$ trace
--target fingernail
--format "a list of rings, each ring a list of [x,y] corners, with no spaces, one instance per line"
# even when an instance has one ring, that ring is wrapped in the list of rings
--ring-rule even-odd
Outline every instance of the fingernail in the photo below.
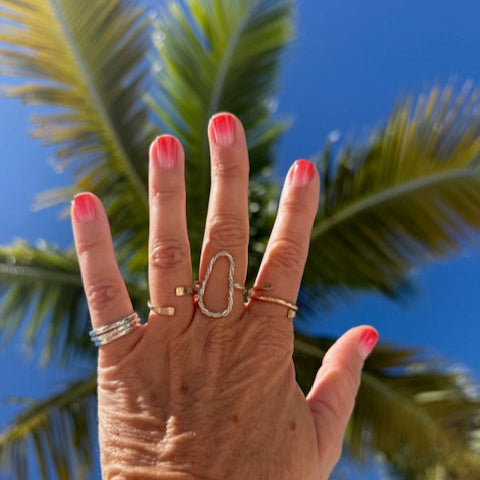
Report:
[[[91,194],[87,193],[82,193],[75,196],[73,202],[73,210],[75,215],[77,219],[84,222],[92,220],[95,216],[95,203],[93,198]]]
[[[378,340],[379,336],[377,331],[372,328],[369,328],[364,331],[360,337],[359,349],[361,357],[365,360],[369,355],[375,346]]]
[[[158,164],[161,168],[168,169],[174,168],[177,163],[178,145],[176,138],[169,135],[163,135],[156,138],[152,143],[150,149],[150,158]]]
[[[307,185],[310,181],[314,175],[315,171],[314,164],[307,160],[298,160],[294,163],[293,167],[291,179],[293,185],[299,187],[303,187]]]
[[[212,120],[212,129],[214,140],[217,145],[221,147],[226,147],[230,146],[234,143],[235,139],[235,123],[233,118],[231,114],[220,114],[215,116]]]

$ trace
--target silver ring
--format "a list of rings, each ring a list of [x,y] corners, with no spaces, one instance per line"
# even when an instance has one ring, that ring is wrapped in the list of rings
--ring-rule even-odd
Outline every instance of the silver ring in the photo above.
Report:
[[[209,264],[203,281],[198,281],[194,283],[197,290],[197,297],[200,310],[206,315],[213,318],[217,318],[226,317],[233,309],[233,298],[235,289],[241,290],[244,294],[246,290],[245,286],[235,282],[234,279],[234,261],[232,255],[226,251],[220,251],[212,257]],[[204,295],[207,283],[212,272],[215,263],[220,257],[225,257],[229,262],[228,289],[228,302],[225,310],[216,312],[209,310],[204,303]]]
[[[125,317],[120,320],[96,329],[92,329],[89,334],[93,343],[98,347],[109,343],[119,338],[132,332],[137,329],[140,323],[140,318],[136,312],[135,312],[130,315]]]

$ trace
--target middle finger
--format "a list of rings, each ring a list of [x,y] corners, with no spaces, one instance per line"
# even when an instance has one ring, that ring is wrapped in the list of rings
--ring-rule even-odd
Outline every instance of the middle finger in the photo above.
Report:
[[[208,130],[210,144],[211,166],[211,187],[207,219],[200,266],[200,280],[207,280],[203,302],[209,312],[225,312],[229,302],[229,276],[231,263],[225,253],[213,264],[210,277],[208,277],[208,267],[213,258],[221,252],[228,252],[233,259],[233,282],[243,285],[246,276],[249,232],[248,207],[248,181],[249,169],[248,152],[244,130],[240,121],[233,114],[221,113],[211,119]],[[233,292],[233,315],[238,315],[243,309],[243,294],[237,287]]]

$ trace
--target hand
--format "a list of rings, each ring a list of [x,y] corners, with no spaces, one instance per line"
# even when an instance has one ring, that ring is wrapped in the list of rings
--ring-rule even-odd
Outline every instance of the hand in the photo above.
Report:
[[[353,407],[363,363],[379,336],[373,328],[365,326],[352,329],[339,339],[327,354],[311,390],[306,399],[296,382],[292,358],[294,329],[285,306],[252,298],[245,305],[240,287],[233,289],[233,310],[223,318],[212,318],[202,312],[192,295],[175,296],[175,287],[191,285],[192,271],[186,221],[184,170],[184,154],[180,143],[172,136],[160,136],[154,142],[150,150],[149,190],[150,194],[149,283],[151,303],[156,306],[174,306],[174,316],[151,313],[146,324],[99,349],[98,382],[99,434],[103,478],[257,480],[326,479],[340,455],[344,431]],[[245,282],[249,233],[248,216],[248,154],[244,130],[239,120],[229,114],[219,114],[211,120],[208,131],[211,155],[212,184],[200,268],[200,280],[204,279],[211,259],[219,252],[228,251],[234,262],[234,281],[241,286]],[[312,163],[300,159],[292,166],[285,181],[276,222],[258,274],[256,285],[272,284],[273,290],[257,294],[294,302],[298,293],[319,196],[319,177]],[[133,309],[115,260],[107,218],[100,201],[91,193],[76,196],[72,209],[74,237],[93,325],[97,329],[131,314]],[[222,256],[214,265],[203,298],[206,310],[214,312],[223,311],[227,306],[229,262]]]

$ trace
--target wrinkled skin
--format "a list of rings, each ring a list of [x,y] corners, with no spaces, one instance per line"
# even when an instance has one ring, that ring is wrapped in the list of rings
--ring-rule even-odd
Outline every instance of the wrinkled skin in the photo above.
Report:
[[[376,342],[377,334],[370,326],[353,328],[340,338],[327,354],[309,394],[306,398],[296,383],[293,361],[293,327],[285,306],[252,298],[244,305],[242,291],[235,289],[232,311],[222,318],[211,318],[201,312],[192,295],[175,297],[175,286],[191,284],[191,264],[185,216],[184,155],[176,138],[164,136],[156,139],[150,150],[150,208],[149,275],[150,295],[154,305],[175,307],[174,317],[151,313],[147,324],[99,349],[98,376],[99,436],[103,479],[191,479],[326,480],[339,457],[345,428],[353,407],[363,363]],[[235,283],[243,284],[246,276],[248,235],[248,158],[245,136],[240,121],[230,114],[218,115],[210,122],[209,133],[212,163],[212,186],[199,277],[204,278],[209,261],[217,252],[228,251],[233,255]],[[295,302],[308,250],[309,236],[318,204],[319,177],[311,162],[299,161],[290,169],[283,190],[277,220],[255,284],[272,283],[274,289],[260,294]],[[88,193],[76,196],[72,209],[74,235],[94,328],[99,328],[132,313],[133,309],[115,261],[106,214],[98,198]],[[209,311],[223,311],[227,301],[228,262],[224,258],[215,263],[203,299]]]

